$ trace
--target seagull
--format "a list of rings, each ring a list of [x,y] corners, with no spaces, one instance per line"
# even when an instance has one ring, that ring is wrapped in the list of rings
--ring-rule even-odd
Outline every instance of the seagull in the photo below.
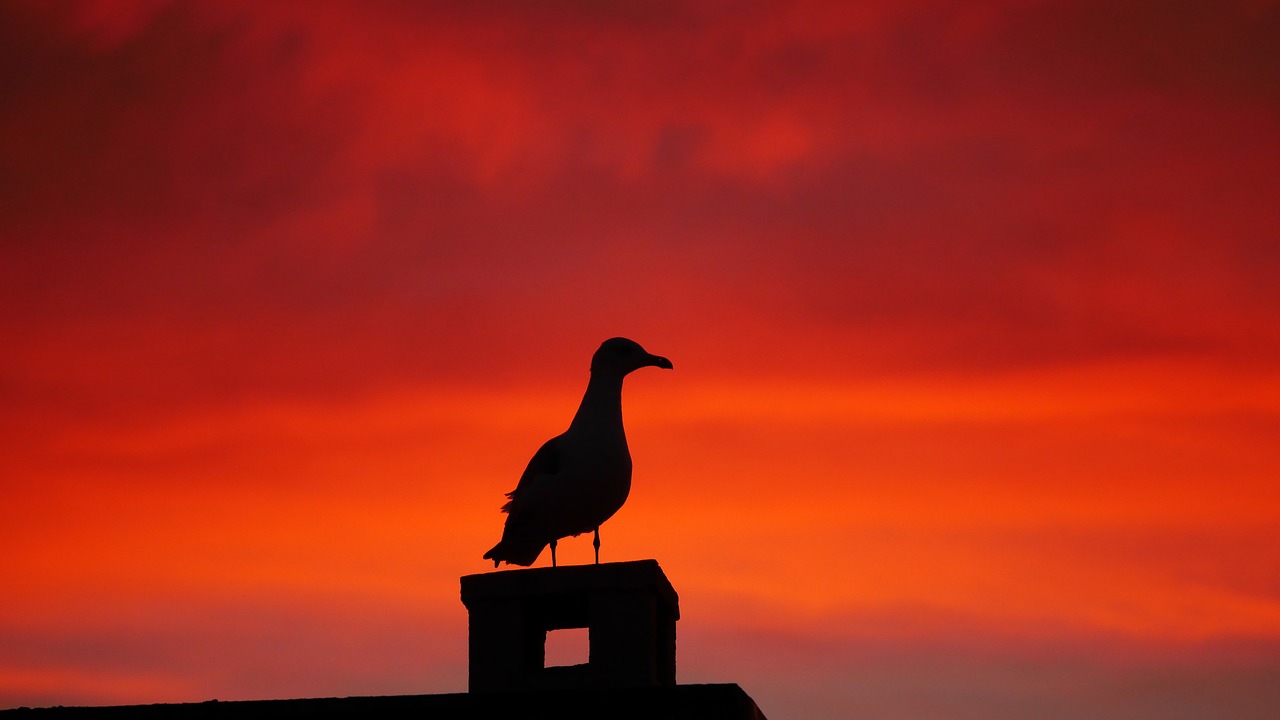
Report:
[[[672,370],[671,360],[646,352],[637,342],[619,337],[604,341],[592,357],[589,382],[579,407],[567,431],[547,441],[533,456],[514,490],[505,496],[510,500],[500,509],[507,515],[501,540],[482,557],[493,560],[495,568],[502,562],[524,566],[532,565],[545,547],[550,545],[552,566],[556,566],[556,550],[558,539],[594,531],[595,562],[599,564],[599,527],[625,503],[631,486],[632,465],[622,422],[621,393],[624,376],[647,365]]]

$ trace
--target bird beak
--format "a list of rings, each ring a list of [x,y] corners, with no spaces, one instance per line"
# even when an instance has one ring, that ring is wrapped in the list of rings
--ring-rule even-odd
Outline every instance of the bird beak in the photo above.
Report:
[[[665,369],[673,369],[673,365],[670,360],[664,357],[653,355],[649,355],[647,365],[650,365]]]

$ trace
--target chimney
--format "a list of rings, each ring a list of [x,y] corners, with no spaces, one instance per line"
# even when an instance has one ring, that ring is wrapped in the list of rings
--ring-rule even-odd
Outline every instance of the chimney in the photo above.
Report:
[[[461,577],[461,598],[469,613],[469,689],[470,693],[581,688],[675,687],[675,623],[679,617],[678,596],[655,559],[628,562],[503,571]],[[545,645],[548,630],[587,628],[589,636],[589,660],[585,664],[566,667],[545,667]]]

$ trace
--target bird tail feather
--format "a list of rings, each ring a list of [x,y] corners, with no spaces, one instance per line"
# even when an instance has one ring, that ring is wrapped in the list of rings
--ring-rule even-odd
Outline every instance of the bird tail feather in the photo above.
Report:
[[[531,566],[536,560],[546,543],[537,544],[531,543],[514,544],[505,538],[484,554],[483,559],[492,559],[496,569],[500,562],[523,566]]]

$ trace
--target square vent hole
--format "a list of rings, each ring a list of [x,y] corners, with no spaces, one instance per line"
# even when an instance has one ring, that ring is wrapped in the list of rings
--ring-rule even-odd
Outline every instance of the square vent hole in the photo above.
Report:
[[[589,663],[589,628],[574,628],[569,629],[552,630],[547,632],[545,650],[545,667],[559,667],[579,665]]]

